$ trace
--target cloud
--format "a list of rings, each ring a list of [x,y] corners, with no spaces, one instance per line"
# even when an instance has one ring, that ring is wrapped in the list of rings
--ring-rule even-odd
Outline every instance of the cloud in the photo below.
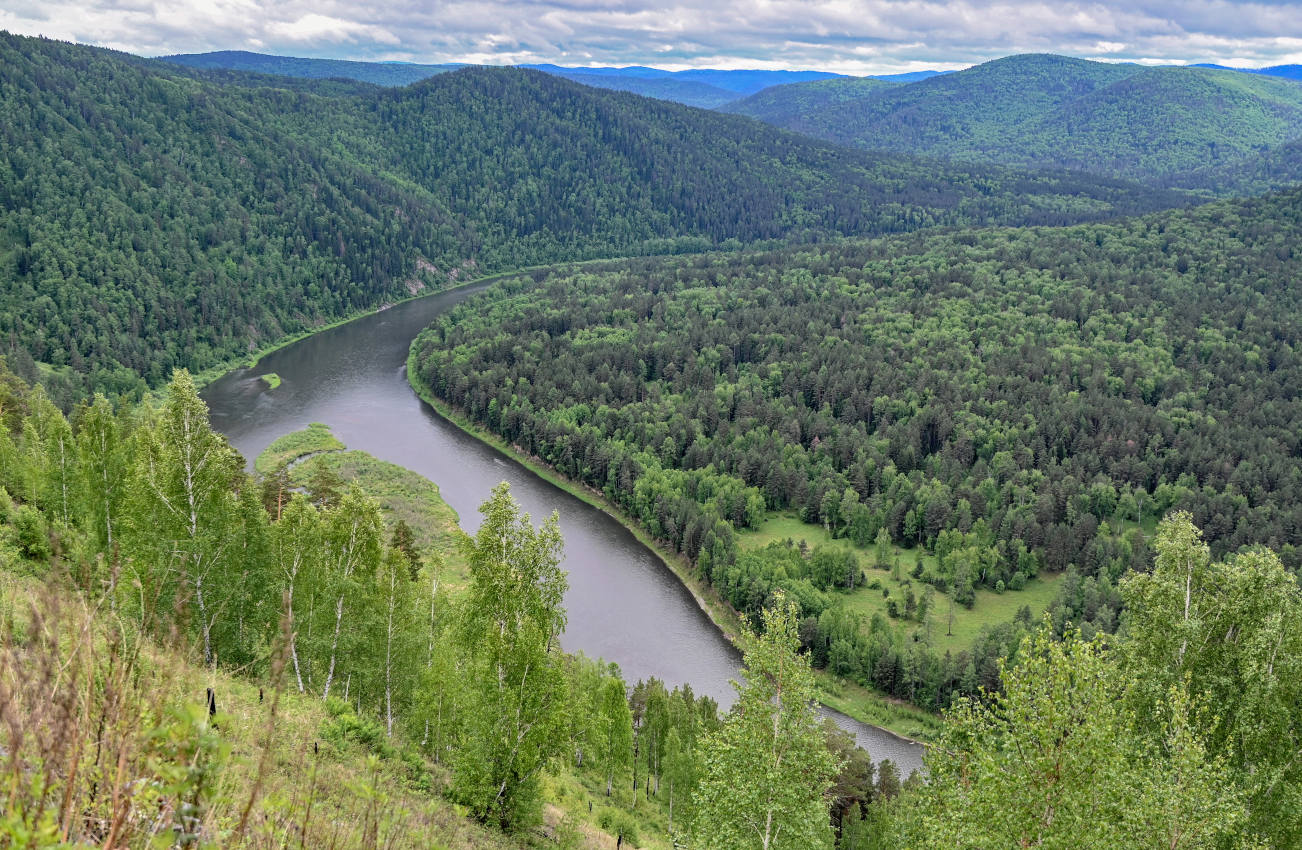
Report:
[[[0,28],[101,45],[148,55],[226,49],[357,59],[400,58],[426,62],[548,62],[597,65],[655,64],[661,67],[759,67],[814,68],[859,73],[959,67],[1018,52],[1051,52],[1121,61],[1194,62],[1264,65],[1295,61],[1302,52],[1302,0],[1181,0],[955,0],[716,0],[708,5],[695,0],[166,0],[0,0]]]
[[[344,42],[360,42],[394,46],[402,43],[398,37],[383,27],[313,13],[304,15],[293,21],[273,21],[266,28],[267,34],[274,39],[311,44],[334,44]]]

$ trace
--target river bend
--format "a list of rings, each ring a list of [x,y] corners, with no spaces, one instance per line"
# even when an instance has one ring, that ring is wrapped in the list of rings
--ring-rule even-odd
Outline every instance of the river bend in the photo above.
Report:
[[[509,481],[513,495],[537,522],[558,510],[565,544],[563,567],[569,572],[568,625],[561,642],[564,648],[618,663],[628,683],[655,675],[671,686],[686,683],[727,707],[734,701],[730,680],[737,676],[741,658],[669,568],[615,519],[560,489],[442,419],[410,389],[404,372],[410,341],[437,316],[490,284],[486,283],[409,301],[314,335],[272,353],[252,369],[237,369],[208,386],[202,394],[210,407],[212,424],[251,462],[273,439],[317,421],[327,424],[346,445],[413,470],[436,482],[466,531],[474,533],[481,521],[477,509],[498,482]],[[921,765],[922,747],[832,711],[824,712],[853,734],[875,761],[890,757],[906,776]],[[272,372],[281,376],[282,385],[270,391],[257,375]]]

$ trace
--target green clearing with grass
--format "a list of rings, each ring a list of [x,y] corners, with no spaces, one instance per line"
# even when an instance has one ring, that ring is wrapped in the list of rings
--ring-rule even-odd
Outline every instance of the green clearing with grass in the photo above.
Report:
[[[925,571],[936,568],[935,557],[919,548],[907,549],[891,545],[892,566],[883,569],[877,568],[875,552],[870,548],[855,546],[850,540],[834,538],[821,526],[807,524],[788,514],[773,514],[757,530],[739,532],[738,545],[744,549],[757,549],[775,542],[791,541],[797,545],[803,540],[808,546],[832,546],[857,553],[868,584],[844,595],[847,606],[868,620],[877,613],[908,634],[921,629],[928,632],[930,645],[939,653],[963,651],[971,647],[982,628],[1011,621],[1023,606],[1027,606],[1035,619],[1048,608],[1057,595],[1063,574],[1046,573],[1028,581],[1023,590],[998,593],[986,587],[978,588],[974,606],[953,605],[952,634],[949,619],[951,606],[948,597],[910,574],[920,560]],[[890,618],[888,608],[892,599],[903,613],[907,593],[911,589],[919,600],[929,589],[934,595],[927,627],[916,619]],[[900,561],[899,578],[894,577],[893,560]]]
[[[279,437],[256,459],[255,468],[263,474],[301,458],[308,458],[305,462],[292,465],[289,470],[291,485],[302,489],[322,465],[344,482],[355,483],[378,502],[387,525],[391,530],[401,519],[412,529],[417,546],[423,554],[437,558],[441,565],[439,574],[442,582],[453,592],[468,585],[468,570],[461,547],[465,534],[460,527],[458,513],[442,499],[438,485],[413,471],[379,459],[363,451],[349,450],[323,423],[312,423],[307,428]]]
[[[287,466],[300,459],[312,454],[345,450],[346,446],[334,436],[328,427],[322,423],[311,423],[306,428],[282,436],[273,441],[254,461],[254,468],[259,474],[266,475],[281,466]]]
[[[344,481],[355,482],[380,505],[381,511],[390,530],[401,519],[413,530],[417,547],[424,555],[436,557],[440,564],[439,572],[441,583],[454,592],[469,586],[469,573],[462,547],[466,534],[460,527],[458,513],[442,499],[439,488],[434,482],[406,468],[378,459],[363,451],[346,450],[321,454],[291,469],[291,481],[299,487],[312,476],[315,466],[324,465]]]

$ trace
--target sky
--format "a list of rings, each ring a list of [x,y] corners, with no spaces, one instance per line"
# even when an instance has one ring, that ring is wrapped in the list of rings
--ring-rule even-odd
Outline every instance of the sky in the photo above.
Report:
[[[1243,2],[1228,0],[1100,0],[1096,2],[1037,0],[694,0],[189,0],[0,0],[0,30],[110,47],[145,56],[233,49],[294,56],[433,63],[517,64],[542,62],[586,66],[648,65],[673,70],[689,68],[789,68],[865,74],[960,68],[1014,53],[1049,52],[1100,60],[1168,64],[1208,62],[1244,67],[1302,63],[1302,0]]]

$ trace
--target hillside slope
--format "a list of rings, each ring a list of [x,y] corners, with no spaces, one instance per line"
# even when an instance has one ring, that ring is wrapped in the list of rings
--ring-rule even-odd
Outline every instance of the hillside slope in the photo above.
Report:
[[[725,109],[815,136],[861,148],[912,152],[974,162],[988,162],[1020,167],[1060,167],[1143,180],[1159,180],[1173,174],[1218,165],[1249,157],[1302,135],[1302,85],[1276,78],[1209,69],[1118,65],[1046,55],[1025,55],[996,60],[973,68],[884,91],[870,90],[859,98],[846,98],[835,88],[786,91],[785,110],[763,102],[742,101]]]
[[[0,324],[17,369],[35,378],[32,357],[112,392],[136,389],[138,376],[155,385],[177,365],[201,370],[308,327],[477,273],[557,260],[706,249],[722,243],[897,231],[937,224],[1063,222],[1150,209],[1183,201],[1126,184],[1064,176],[1035,176],[851,152],[734,117],[577,85],[539,72],[471,67],[402,88],[276,88],[269,77],[212,82],[191,71],[98,49],[5,35],[0,41],[0,278]]]
[[[518,67],[542,71],[593,87],[628,92],[703,108],[715,108],[770,86],[838,77],[825,72],[702,69],[674,72],[639,66],[619,68],[526,64]],[[313,79],[349,79],[382,86],[405,86],[460,67],[465,64],[427,64],[319,59],[281,56],[239,51],[216,51],[200,54],[178,54],[158,57],[161,61],[201,70],[228,70]]]
[[[773,86],[742,99],[722,106],[719,111],[747,116],[794,131],[816,136],[823,132],[823,124],[815,118],[822,110],[846,103],[860,104],[900,84],[870,77],[846,77]]]

